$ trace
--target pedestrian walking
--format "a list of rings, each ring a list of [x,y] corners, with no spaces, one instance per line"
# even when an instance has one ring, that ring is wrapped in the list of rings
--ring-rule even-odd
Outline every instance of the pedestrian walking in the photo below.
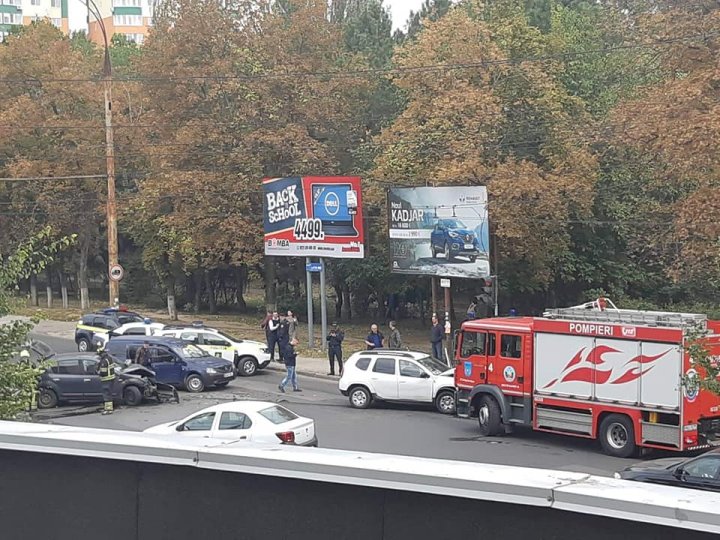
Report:
[[[377,324],[371,324],[371,330],[366,339],[365,342],[367,346],[367,350],[372,350],[384,347],[384,338],[383,334],[379,332]]]
[[[277,311],[273,311],[271,318],[267,321],[266,332],[267,343],[270,355],[270,362],[274,361],[275,349],[277,345],[279,357],[283,357],[281,355],[278,340],[278,332],[280,324],[279,316]]]
[[[297,338],[298,319],[291,310],[287,310],[287,316],[289,337],[290,341],[291,341]]]
[[[344,337],[344,332],[338,328],[337,323],[333,323],[330,332],[326,337],[328,348],[328,357],[330,368],[328,375],[335,375],[334,365],[336,359],[338,364],[339,374],[341,377],[343,374],[342,345]]]
[[[390,321],[389,326],[390,330],[390,334],[388,340],[388,345],[390,349],[395,350],[399,350],[403,349],[403,344],[401,335],[396,325],[395,321]]]
[[[438,315],[433,314],[432,319],[432,325],[430,335],[430,339],[432,350],[432,356],[438,360],[443,361],[442,343],[444,336],[443,327],[439,323]]]
[[[112,414],[114,409],[112,391],[116,377],[113,360],[111,356],[103,349],[98,352],[99,354],[100,360],[97,366],[97,372],[100,377],[103,389],[103,395],[104,405],[102,414],[105,415]]]
[[[287,343],[283,353],[286,370],[286,375],[278,386],[280,392],[285,393],[285,386],[291,382],[294,392],[299,392],[303,391],[298,386],[296,370],[297,354],[295,350],[295,347],[299,342],[295,339]]]

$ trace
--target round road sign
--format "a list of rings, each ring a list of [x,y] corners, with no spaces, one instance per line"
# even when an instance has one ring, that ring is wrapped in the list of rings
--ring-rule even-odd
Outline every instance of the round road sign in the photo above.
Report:
[[[121,281],[124,275],[124,270],[122,266],[118,264],[110,266],[109,273],[109,278],[113,281],[117,282]]]

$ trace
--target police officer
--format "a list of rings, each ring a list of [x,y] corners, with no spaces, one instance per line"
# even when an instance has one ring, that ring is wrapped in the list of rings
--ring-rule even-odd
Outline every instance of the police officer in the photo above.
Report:
[[[104,406],[102,414],[105,415],[113,413],[113,402],[112,391],[116,377],[113,359],[103,348],[98,351],[100,359],[97,369],[99,375],[103,386]]]
[[[328,357],[330,368],[328,375],[335,375],[335,360],[336,358],[338,363],[339,375],[343,376],[342,346],[342,342],[344,338],[344,334],[343,331],[338,329],[337,323],[333,323],[330,331],[326,338],[328,346]]]

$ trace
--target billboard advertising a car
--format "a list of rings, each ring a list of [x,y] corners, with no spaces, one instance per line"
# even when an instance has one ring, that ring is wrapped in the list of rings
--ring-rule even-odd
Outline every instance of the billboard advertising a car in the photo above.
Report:
[[[263,179],[264,209],[264,242],[266,255],[285,256],[351,258],[364,258],[364,238],[360,177],[286,177]]]
[[[482,186],[436,187],[390,188],[388,192],[388,209],[390,250],[392,271],[398,273],[471,278],[486,277],[490,275],[489,253],[489,233],[486,188]]]

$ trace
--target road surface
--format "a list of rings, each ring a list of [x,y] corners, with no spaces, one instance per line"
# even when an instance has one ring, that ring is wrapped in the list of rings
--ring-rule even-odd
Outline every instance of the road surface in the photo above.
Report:
[[[337,391],[337,382],[307,377],[298,379],[304,392],[282,394],[276,389],[282,373],[266,370],[251,378],[238,378],[225,389],[208,391],[199,395],[180,392],[181,404],[145,405],[134,409],[122,408],[110,417],[95,413],[96,407],[68,406],[38,413],[38,421],[78,426],[130,430],[142,430],[153,425],[179,419],[202,408],[232,399],[258,399],[281,403],[297,413],[314,419],[321,447],[479,462],[546,468],[603,475],[610,475],[633,461],[614,458],[601,454],[595,441],[534,432],[528,429],[517,429],[512,435],[487,438],[479,437],[476,421],[441,415],[430,408],[395,405],[377,405],[366,410],[350,409],[346,399]],[[58,352],[73,352],[77,348],[72,340],[42,335],[36,335]]]

